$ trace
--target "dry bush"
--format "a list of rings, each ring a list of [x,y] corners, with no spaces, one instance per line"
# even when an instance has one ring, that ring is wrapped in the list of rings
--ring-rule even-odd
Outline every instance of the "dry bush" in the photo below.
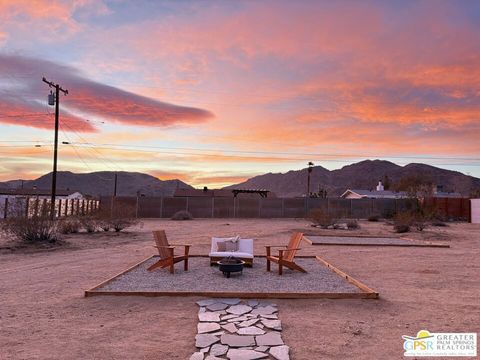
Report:
[[[394,222],[393,224],[395,232],[400,233],[404,233],[409,232],[414,220],[411,212],[409,211],[398,212],[397,214],[394,218]]]
[[[110,212],[106,211],[100,211],[99,214],[102,218],[101,220],[103,225],[102,228],[105,230],[106,227],[111,228],[115,230],[115,232],[119,232],[125,229],[138,224],[139,222],[136,216],[136,209],[135,205],[131,205],[127,203],[117,202],[113,208]],[[109,217],[103,217],[109,215]]]
[[[190,212],[189,212],[185,210],[183,210],[176,212],[171,218],[171,220],[175,220],[179,221],[186,220],[192,220],[194,219]]]
[[[97,218],[96,214],[90,214],[86,215],[83,215],[79,217],[79,221],[81,225],[81,227],[87,231],[88,233],[92,233],[95,232],[98,226],[99,219]]]
[[[359,229],[360,227],[360,226],[356,220],[348,220],[346,224],[348,229],[350,230]]]
[[[308,219],[309,220],[315,225],[319,226],[324,229],[334,225],[336,223],[336,219],[331,216],[328,212],[323,210],[324,209],[315,209],[310,212]]]
[[[58,223],[58,227],[59,231],[61,234],[65,234],[78,233],[81,227],[81,225],[77,218],[68,218],[67,219],[59,220]]]
[[[47,242],[52,243],[58,241],[58,227],[56,221],[50,219],[48,206],[39,210],[39,214],[29,218],[25,215],[24,210],[19,206],[14,206],[15,212],[1,223],[1,228],[5,233],[25,242],[32,243],[43,243]]]

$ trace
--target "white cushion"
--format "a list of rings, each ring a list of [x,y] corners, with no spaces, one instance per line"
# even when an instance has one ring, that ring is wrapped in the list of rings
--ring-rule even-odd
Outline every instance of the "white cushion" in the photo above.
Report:
[[[221,257],[219,256],[226,257],[231,256],[238,257],[253,258],[253,239],[239,239],[238,237],[232,238],[222,238],[212,237],[210,256]],[[219,241],[232,240],[234,239],[238,239],[238,245],[238,251],[234,252],[218,252],[216,243]]]

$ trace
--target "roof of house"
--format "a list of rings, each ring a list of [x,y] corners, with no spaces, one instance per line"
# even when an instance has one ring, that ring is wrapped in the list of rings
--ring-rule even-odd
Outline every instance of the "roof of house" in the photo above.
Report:
[[[18,189],[4,188],[0,188],[0,195],[13,195],[36,196],[51,196],[51,189]],[[55,194],[58,196],[67,196],[79,192],[75,190],[71,190],[57,189]]]
[[[340,196],[342,197],[346,196],[349,192],[352,193],[356,194],[362,197],[373,198],[401,198],[408,197],[406,192],[400,191],[401,192],[396,192],[388,190],[379,191],[375,190],[352,189],[348,189]]]

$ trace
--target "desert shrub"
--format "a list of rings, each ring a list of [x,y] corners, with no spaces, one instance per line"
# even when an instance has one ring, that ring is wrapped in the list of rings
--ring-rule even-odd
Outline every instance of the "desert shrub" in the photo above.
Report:
[[[348,220],[346,224],[348,229],[351,230],[360,228],[360,226],[356,220]]]
[[[192,220],[194,219],[190,212],[183,210],[176,212],[171,218],[171,220],[175,220],[179,221],[186,220]]]
[[[378,222],[380,218],[378,215],[372,215],[368,217],[368,221],[373,222]]]
[[[139,222],[136,216],[136,210],[135,205],[131,205],[127,203],[123,203],[119,202],[121,203],[116,203],[112,211],[103,211],[99,212],[104,229],[106,228],[108,222],[109,228],[115,229],[115,232],[119,232],[125,229],[138,224]]]
[[[421,212],[417,212],[417,213],[413,215],[413,219],[412,224],[418,231],[423,231],[427,226],[427,221],[428,217],[424,214]]]
[[[99,220],[96,214],[90,214],[88,215],[84,215],[79,218],[79,222],[80,222],[82,228],[86,230],[88,233],[92,233],[96,231],[98,224]]]
[[[58,237],[58,227],[56,221],[50,219],[50,217],[46,215],[39,215],[29,218],[21,216],[15,216],[5,219],[1,224],[2,230],[6,233],[20,240],[30,243],[48,242],[52,243],[57,241]]]
[[[315,209],[310,212],[310,213],[308,217],[308,221],[309,219],[313,224],[321,227],[322,228],[327,228],[330,226],[334,226],[336,222],[336,219],[331,216],[328,212],[321,209]]]
[[[58,229],[59,233],[64,234],[78,233],[81,227],[81,225],[77,218],[69,218],[62,220],[58,221]]]
[[[410,227],[411,227],[413,223],[413,217],[411,212],[409,211],[402,211],[404,212],[400,212],[395,216],[394,221],[394,228],[395,232],[400,233],[410,232]]]

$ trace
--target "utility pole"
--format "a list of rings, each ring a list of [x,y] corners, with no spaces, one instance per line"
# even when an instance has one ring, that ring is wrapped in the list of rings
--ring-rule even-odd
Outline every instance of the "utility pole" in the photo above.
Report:
[[[114,179],[114,191],[113,196],[116,197],[117,195],[117,172],[115,172]]]
[[[310,197],[310,178],[312,170],[314,165],[313,162],[308,162],[308,166],[307,173],[308,171],[307,184],[307,192],[306,197]]]
[[[59,110],[60,90],[64,95],[68,95],[68,90],[64,89],[58,84],[48,81],[43,76],[42,81],[47,84],[48,84],[50,88],[55,87],[55,96],[54,100],[55,106],[55,123],[54,146],[53,171],[52,176],[52,180],[50,216],[53,221],[55,218],[55,210],[56,188],[57,166],[58,144],[59,117]],[[49,105],[54,105],[50,102],[49,100]]]

